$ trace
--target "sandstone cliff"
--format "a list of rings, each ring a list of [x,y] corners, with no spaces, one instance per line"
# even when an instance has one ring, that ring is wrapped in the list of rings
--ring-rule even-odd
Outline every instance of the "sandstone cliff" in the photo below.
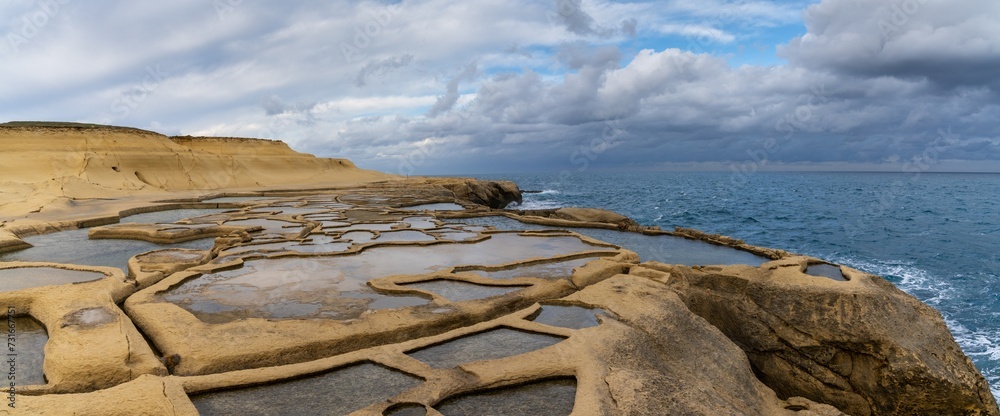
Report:
[[[0,211],[0,215],[37,211],[43,208],[70,205],[73,199],[114,197],[165,191],[202,190],[303,185],[325,185],[364,182],[388,178],[392,176],[359,168],[346,159],[325,159],[294,151],[282,142],[263,139],[171,137],[139,129],[71,123],[8,123],[0,125]]]

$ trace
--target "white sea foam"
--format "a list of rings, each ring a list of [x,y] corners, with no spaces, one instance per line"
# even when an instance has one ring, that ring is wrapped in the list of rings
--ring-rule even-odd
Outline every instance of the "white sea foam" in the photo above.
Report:
[[[960,323],[946,318],[945,320],[955,339],[965,353],[971,358],[976,361],[987,360],[996,362],[1000,362],[1000,331],[974,330],[970,330]],[[1000,372],[996,372],[990,373],[983,373],[990,385],[992,394],[1000,401]]]
[[[890,263],[875,260],[844,258],[835,261],[853,268],[894,280],[894,284],[901,289],[919,298],[925,303],[933,306],[937,306],[946,300],[954,298],[957,292],[955,287],[945,279],[932,275],[925,270],[914,266],[912,262],[900,261]]]
[[[560,203],[555,201],[537,200],[525,200],[519,205],[512,205],[508,207],[509,209],[526,210],[551,209],[560,208],[564,206]]]

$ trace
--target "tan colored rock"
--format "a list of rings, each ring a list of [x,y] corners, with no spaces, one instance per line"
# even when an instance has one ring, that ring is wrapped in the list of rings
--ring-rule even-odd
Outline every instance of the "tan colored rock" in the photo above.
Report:
[[[166,370],[128,317],[116,304],[135,291],[137,287],[126,281],[121,270],[113,268],[70,266],[45,263],[12,262],[3,263],[3,267],[62,267],[74,270],[104,273],[104,278],[84,283],[37,287],[9,292],[0,292],[0,303],[16,309],[18,315],[30,315],[44,325],[48,334],[43,368],[48,384],[39,386],[23,386],[23,390],[38,393],[62,393],[85,392],[108,388],[134,379],[144,374],[165,375]]]
[[[360,182],[389,179],[394,176],[359,169],[345,159],[323,159],[293,151],[283,142],[256,139],[206,138],[171,138],[157,133],[135,129],[106,126],[70,125],[57,126],[47,125],[0,125],[0,145],[4,150],[0,158],[0,205],[0,215],[36,211],[51,205],[69,207],[73,199],[118,197],[152,192],[312,184],[316,185],[343,182]]]
[[[133,381],[114,387],[94,392],[73,394],[53,394],[38,396],[17,396],[14,409],[5,405],[0,410],[0,415],[64,415],[87,416],[198,416],[197,410],[187,397],[180,383],[172,379],[144,375]]]
[[[985,380],[955,342],[939,313],[878,277],[847,269],[848,282],[803,274],[806,265],[815,259],[797,257],[769,263],[759,268],[744,266],[693,268],[644,262],[645,267],[668,271],[673,277],[669,282],[691,310],[718,328],[744,350],[763,381],[782,397],[801,396],[814,401],[831,404],[852,415],[939,414],[1000,415]]]
[[[629,218],[615,212],[601,209],[589,208],[561,208],[554,211],[550,217],[553,218],[574,221],[603,223],[616,225],[618,228],[623,230],[638,227],[637,223]]]
[[[139,240],[162,244],[172,244],[206,238],[220,237],[245,231],[250,227],[218,225],[196,226],[177,224],[145,224],[125,223],[90,228],[88,235],[90,239],[126,239]]]
[[[599,327],[581,331],[589,339],[579,347],[589,359],[597,361],[612,400],[606,402],[600,414],[623,415],[655,415],[696,414],[701,415],[744,414],[777,415],[794,413],[784,401],[756,378],[744,353],[721,332],[706,321],[690,312],[680,298],[665,285],[638,276],[618,275],[567,297],[566,301],[602,308],[612,313],[615,319],[606,319]],[[840,414],[830,408],[809,401],[809,406],[833,414]]]
[[[347,160],[318,158],[292,151],[284,143],[255,139],[168,137],[141,130],[98,126],[1,126],[0,215],[24,217],[0,223],[0,251],[28,246],[16,236],[117,223],[123,212],[145,212],[162,206],[161,199],[190,208],[223,207],[196,202],[213,194],[287,196],[284,207],[300,207],[308,201],[331,205],[356,204],[324,219],[300,219],[299,233],[262,235],[217,225],[239,214],[220,214],[213,225],[117,225],[93,229],[94,236],[169,242],[218,235],[213,251],[166,250],[138,255],[129,262],[129,278],[116,269],[58,266],[102,271],[107,277],[95,282],[0,292],[0,301],[40,320],[49,331],[44,368],[49,384],[23,387],[17,414],[196,414],[186,394],[277,382],[367,360],[423,378],[420,386],[355,413],[378,415],[395,403],[418,403],[429,408],[454,395],[533,382],[553,377],[574,377],[577,382],[576,414],[687,414],[842,415],[833,405],[851,414],[1000,414],[983,378],[959,350],[938,313],[876,277],[844,268],[848,282],[803,275],[807,263],[819,261],[687,228],[666,232],[645,228],[614,212],[581,208],[501,213],[510,218],[559,227],[591,227],[676,235],[742,249],[777,259],[759,269],[745,266],[688,268],[651,262],[638,266],[636,253],[581,239],[602,250],[564,254],[563,259],[603,256],[577,268],[568,279],[545,279],[526,276],[493,280],[475,270],[508,270],[553,259],[534,257],[503,265],[445,268],[434,273],[384,276],[366,282],[378,294],[410,294],[429,300],[427,305],[367,311],[352,319],[242,319],[212,325],[159,296],[195,275],[238,265],[245,258],[353,256],[377,245],[445,246],[444,231],[430,231],[431,240],[344,243],[343,222],[377,224],[420,233],[399,221],[414,214],[390,208],[434,202],[461,202],[467,209],[458,213],[419,213],[441,219],[495,212],[471,204],[500,208],[522,197],[513,182],[447,178],[402,179],[357,169]],[[555,345],[512,357],[463,363],[456,368],[436,369],[406,355],[410,351],[499,327],[566,338]],[[539,308],[538,301],[600,308],[607,312],[599,326],[574,331],[530,321]],[[406,284],[440,279],[525,289],[481,300],[457,301]],[[315,241],[351,247],[338,253],[306,253],[287,248]],[[275,250],[236,252],[234,244],[275,245]],[[162,364],[133,322],[167,355]],[[336,294],[331,291],[301,291],[301,301]],[[541,238],[573,235],[561,232],[529,232],[522,235]],[[264,207],[242,217],[265,218],[277,211]],[[498,233],[475,231],[467,243],[482,241]]]
[[[207,263],[212,257],[212,253],[208,251],[187,249],[166,249],[145,253],[134,257],[129,262],[129,268],[134,274],[145,273],[159,273],[160,277],[165,276],[193,267]],[[140,281],[141,287],[147,287],[142,283],[144,282]]]
[[[521,192],[515,183],[508,181],[497,181],[466,179],[440,178],[426,179],[431,184],[443,187],[452,191],[456,198],[497,209],[505,207],[513,202],[522,203]]]
[[[8,230],[0,229],[0,253],[19,250],[32,247],[30,244],[20,239],[13,233]]]

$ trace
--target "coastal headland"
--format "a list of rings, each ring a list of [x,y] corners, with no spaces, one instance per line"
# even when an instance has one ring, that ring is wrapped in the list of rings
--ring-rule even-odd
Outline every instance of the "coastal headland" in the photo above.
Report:
[[[8,398],[0,414],[183,415],[207,414],[520,414],[627,415],[714,414],[804,415],[1000,414],[987,383],[953,339],[940,313],[877,276],[820,259],[688,229],[660,230],[611,212],[583,207],[545,210],[516,210],[522,194],[514,182],[450,178],[407,178],[361,169],[346,159],[327,159],[297,152],[278,140],[168,136],[144,130],[87,124],[29,122],[0,124],[0,303],[8,309]],[[701,256],[697,265],[675,251],[649,256],[623,242],[657,238]]]

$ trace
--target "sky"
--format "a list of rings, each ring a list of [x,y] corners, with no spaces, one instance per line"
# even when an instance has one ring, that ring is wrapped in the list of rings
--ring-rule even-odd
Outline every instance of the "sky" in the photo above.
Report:
[[[441,0],[384,2],[219,0],[132,1],[8,0],[0,6],[0,120],[74,121],[138,127],[166,134],[273,138],[287,141],[294,149],[326,157],[347,157],[362,167],[400,174],[464,174],[531,171],[688,170],[756,171],[761,170],[1000,171],[1000,0],[672,0],[650,1],[558,0]]]

